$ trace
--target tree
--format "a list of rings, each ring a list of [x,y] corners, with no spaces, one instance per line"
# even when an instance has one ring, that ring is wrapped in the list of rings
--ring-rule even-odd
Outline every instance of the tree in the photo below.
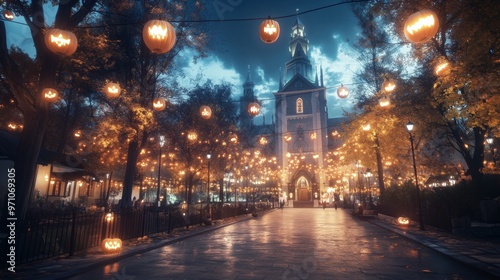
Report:
[[[4,21],[0,21],[0,63],[2,67],[1,74],[5,84],[14,97],[23,116],[23,129],[20,140],[15,163],[16,177],[16,213],[21,221],[25,216],[33,188],[38,157],[48,122],[49,103],[43,100],[42,89],[48,87],[57,88],[57,77],[61,60],[69,59],[50,52],[45,46],[44,39],[47,24],[44,11],[46,1],[33,1],[29,4],[25,1],[7,1],[5,7],[23,17],[30,29],[35,48],[35,55],[29,68],[23,67],[16,61],[12,51],[8,51],[7,40],[7,34]],[[69,30],[76,28],[94,7],[98,1],[94,0],[83,1],[71,0],[69,1],[61,1],[57,7],[53,26],[58,29]],[[25,69],[36,69],[29,71]]]
[[[428,43],[411,45],[411,51],[419,66],[412,78],[419,76],[420,84],[416,84],[419,90],[413,90],[415,94],[431,93],[432,104],[441,119],[438,125],[446,128],[446,134],[438,135],[447,140],[450,146],[461,154],[468,167],[468,171],[477,187],[482,185],[485,136],[489,133],[493,135],[498,135],[499,113],[500,103],[498,81],[500,77],[498,54],[499,39],[497,26],[500,20],[497,16],[497,4],[495,0],[433,1],[422,0],[393,3],[378,2],[374,7],[390,24],[396,34],[402,34],[404,21],[411,14],[424,7],[435,11],[438,15],[440,26],[438,34]],[[451,66],[449,74],[436,77],[432,75],[434,66],[441,61],[448,62]]]
[[[230,140],[231,135],[236,134],[237,108],[231,100],[231,87],[227,85],[213,85],[210,81],[202,85],[198,85],[188,93],[188,99],[177,104],[173,104],[166,114],[162,115],[160,121],[162,129],[170,140],[170,145],[174,147],[175,157],[180,166],[186,173],[186,201],[189,205],[192,201],[192,189],[194,183],[207,173],[201,171],[206,169],[207,163],[206,156],[209,152],[212,156],[211,163],[211,178],[220,178],[237,155],[231,152],[235,147]],[[212,113],[211,118],[206,120],[201,117],[199,110],[202,105],[210,106]]]

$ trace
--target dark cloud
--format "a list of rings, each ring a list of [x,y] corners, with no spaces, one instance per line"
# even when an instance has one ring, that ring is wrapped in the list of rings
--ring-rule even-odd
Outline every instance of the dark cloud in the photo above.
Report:
[[[255,83],[261,82],[254,71],[257,67],[262,67],[266,75],[278,80],[279,67],[283,68],[289,58],[288,47],[291,28],[297,17],[293,16],[288,18],[279,19],[281,34],[277,42],[269,45],[262,42],[258,35],[258,30],[261,20],[235,22],[225,21],[209,24],[210,31],[213,35],[211,44],[213,52],[223,61],[226,67],[232,67],[244,76],[248,65],[253,69],[252,74]],[[355,35],[356,21],[348,4],[328,8],[300,15],[300,19],[305,26],[306,33],[312,47],[321,47],[323,53],[331,60],[336,60],[338,49],[338,40],[334,40],[332,36],[337,35],[341,41],[351,38]],[[314,1],[294,0],[217,0],[208,2],[211,18],[228,20],[232,19],[277,17],[296,14],[296,8],[303,12],[338,3],[339,1],[318,0]]]

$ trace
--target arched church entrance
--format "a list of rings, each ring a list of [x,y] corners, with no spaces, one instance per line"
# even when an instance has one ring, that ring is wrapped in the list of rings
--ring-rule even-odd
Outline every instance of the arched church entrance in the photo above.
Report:
[[[289,187],[292,188],[288,191],[293,194],[292,200],[294,200],[294,207],[313,207],[313,196],[314,192],[317,192],[317,186],[315,177],[305,169],[300,169],[293,176]]]

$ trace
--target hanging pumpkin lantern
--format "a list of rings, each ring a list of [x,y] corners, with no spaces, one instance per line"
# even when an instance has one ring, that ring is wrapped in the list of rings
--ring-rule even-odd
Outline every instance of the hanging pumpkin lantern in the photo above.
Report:
[[[263,136],[261,138],[260,136],[259,143],[261,145],[266,145],[268,142],[267,138]]]
[[[111,98],[115,98],[119,96],[121,92],[121,88],[119,84],[117,83],[110,82],[106,84],[105,89],[105,93],[107,97]]]
[[[442,62],[436,65],[434,69],[436,76],[444,76],[448,75],[451,71],[450,67],[450,63],[446,61],[442,61]]]
[[[390,105],[390,100],[387,98],[386,97],[382,97],[379,101],[379,105],[382,107],[386,107]]]
[[[14,19],[15,15],[12,11],[8,10],[4,10],[3,13],[4,18],[9,21],[12,21]]]
[[[153,99],[153,108],[158,111],[161,111],[165,109],[166,107],[166,102],[165,98],[160,97]]]
[[[62,30],[53,28],[48,30],[45,35],[45,43],[48,49],[54,53],[68,56],[74,53],[78,46],[78,42],[75,34],[69,31]]]
[[[248,112],[250,115],[251,116],[255,116],[259,114],[260,112],[260,105],[256,102],[250,102],[248,106]]]
[[[189,131],[191,132],[188,132],[187,137],[189,141],[193,141],[197,140],[198,135],[197,134],[197,133],[193,131]]]
[[[313,140],[317,139],[317,133],[315,132],[311,132],[310,135],[309,134],[311,140]]]
[[[423,43],[429,41],[437,33],[439,26],[439,22],[437,16],[433,11],[429,10],[422,10],[409,16],[405,23],[404,28],[404,33],[406,38],[410,41],[416,43]]]
[[[122,240],[118,238],[107,238],[102,241],[101,246],[102,250],[106,253],[112,253],[119,252],[122,248]]]
[[[162,54],[170,51],[173,47],[176,41],[176,36],[175,31],[173,27],[169,22],[160,20],[149,20],[145,25],[143,29],[143,39],[146,46],[154,53]]]
[[[206,119],[210,119],[212,115],[212,111],[210,107],[205,105],[204,105],[200,107],[200,114],[202,118]]]
[[[347,87],[344,87],[341,83],[341,86],[337,89],[337,93],[338,97],[344,99],[342,98],[346,98],[349,94],[349,91]]]
[[[230,138],[230,142],[234,144],[236,144],[238,141],[238,136],[235,134],[231,134]]]
[[[58,93],[55,89],[49,88],[44,88],[42,92],[42,95],[45,101],[52,103],[57,101],[58,99]]]
[[[396,84],[394,80],[388,80],[383,83],[382,87],[384,91],[389,93],[390,92],[394,91],[395,87],[396,89]]]
[[[290,142],[292,140],[292,136],[291,133],[288,132],[284,134],[283,139],[285,142]]]
[[[261,23],[259,32],[261,40],[265,43],[270,44],[275,42],[279,37],[280,33],[280,29],[279,24],[277,21],[273,20],[269,17],[269,18],[265,20]]]

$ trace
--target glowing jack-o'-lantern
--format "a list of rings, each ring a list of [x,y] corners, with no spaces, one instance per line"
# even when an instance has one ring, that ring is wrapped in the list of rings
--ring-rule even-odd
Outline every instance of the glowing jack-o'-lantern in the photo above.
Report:
[[[160,54],[165,53],[171,50],[175,44],[176,40],[176,36],[175,31],[173,27],[169,22],[160,20],[150,20],[144,25],[143,32],[143,40],[145,44],[150,50],[151,52]]]
[[[230,142],[234,144],[238,142],[238,136],[235,134],[231,134],[230,138]]]
[[[285,133],[283,137],[283,140],[286,142],[290,142],[292,140],[292,136],[291,133]]]
[[[263,136],[261,138],[260,136],[259,143],[261,145],[266,145],[268,142],[267,138]]]
[[[388,98],[384,97],[379,100],[379,105],[382,107],[386,107],[390,105],[390,100]]]
[[[192,131],[190,131],[189,133],[188,131],[187,138],[190,141],[194,141],[196,140],[198,136],[196,132]]]
[[[57,101],[58,97],[58,93],[55,89],[51,88],[44,88],[42,92],[42,95],[45,101],[53,103],[51,102],[53,102]]]
[[[396,84],[394,80],[388,80],[383,83],[382,87],[385,92],[390,92],[394,91],[395,87],[396,89]]]
[[[265,43],[269,44],[273,43],[279,38],[280,32],[280,27],[278,22],[269,18],[268,18],[261,23],[259,32],[261,40]]]
[[[338,97],[344,99],[342,98],[346,98],[349,94],[349,91],[347,87],[344,87],[341,83],[341,86],[337,89],[337,93]]]
[[[404,28],[404,33],[406,38],[410,41],[416,43],[423,43],[429,41],[437,32],[439,28],[439,22],[437,16],[433,11],[429,10],[422,10],[409,16],[405,23]]]
[[[250,102],[248,106],[248,112],[250,115],[251,116],[255,116],[259,114],[260,112],[260,105],[256,102]]]
[[[119,252],[122,248],[122,240],[118,238],[107,238],[102,241],[101,246],[102,250],[106,253],[112,253]]]
[[[398,220],[398,224],[403,225],[408,225],[410,221],[408,217],[399,217]]]
[[[202,118],[206,119],[210,119],[212,115],[212,111],[210,107],[205,105],[204,105],[200,107],[200,114]]]
[[[166,100],[164,98],[158,97],[160,98],[155,98],[153,101],[153,108],[158,111],[161,111],[165,109],[166,107]]]
[[[3,16],[6,20],[11,21],[13,20],[15,16],[13,12],[9,10],[4,10],[3,12]]]
[[[115,98],[119,96],[121,92],[121,88],[119,84],[111,82],[110,82],[106,84],[105,89],[105,93],[107,97],[111,98]]]
[[[74,53],[78,46],[78,42],[75,34],[69,31],[62,30],[53,28],[55,29],[50,29],[46,31],[45,38],[45,43],[48,49],[54,53],[68,56]]]

